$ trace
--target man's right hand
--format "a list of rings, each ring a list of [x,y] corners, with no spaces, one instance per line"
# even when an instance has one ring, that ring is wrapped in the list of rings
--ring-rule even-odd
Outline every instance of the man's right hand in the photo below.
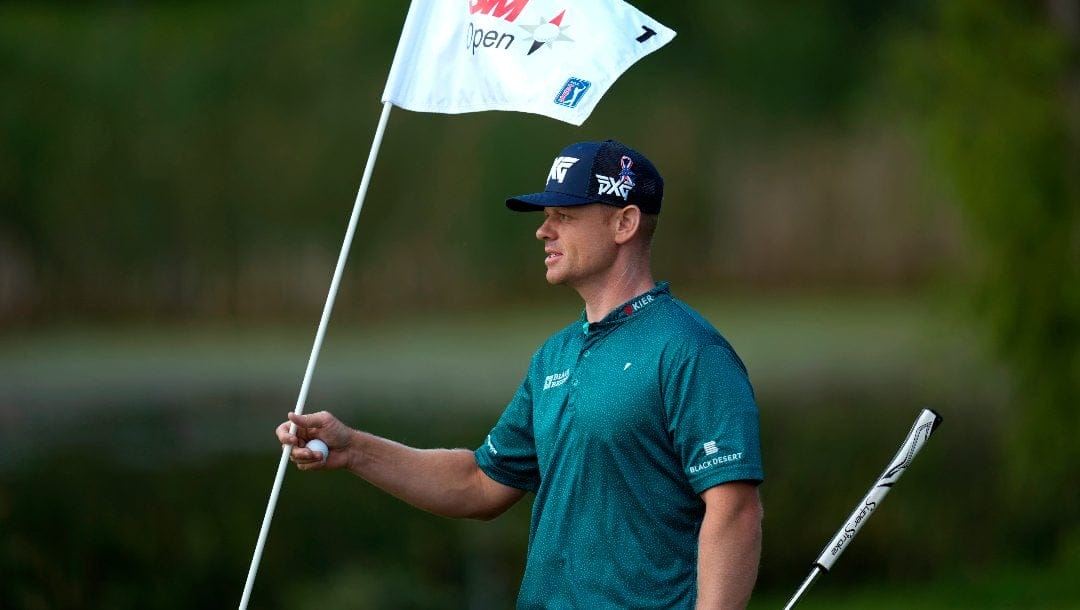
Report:
[[[338,469],[349,466],[351,444],[354,436],[354,431],[328,412],[323,411],[307,415],[298,415],[292,412],[288,413],[288,421],[283,422],[276,430],[277,439],[284,445],[294,446],[289,458],[302,470]],[[319,439],[326,443],[330,452],[324,461],[322,455],[307,448],[307,442],[313,439]],[[294,424],[296,428],[295,433],[291,432]]]

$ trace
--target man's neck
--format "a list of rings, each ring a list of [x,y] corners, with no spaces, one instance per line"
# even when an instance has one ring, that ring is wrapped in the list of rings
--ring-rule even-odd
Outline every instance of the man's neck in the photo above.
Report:
[[[594,286],[586,286],[576,287],[577,291],[585,303],[586,318],[590,323],[600,321],[618,306],[650,290],[656,286],[648,266],[644,266],[635,270],[631,267],[625,267],[622,272],[613,273],[605,281]]]

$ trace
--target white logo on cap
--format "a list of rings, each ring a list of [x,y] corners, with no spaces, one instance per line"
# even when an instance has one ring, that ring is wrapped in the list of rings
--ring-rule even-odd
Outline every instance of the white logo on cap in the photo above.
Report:
[[[620,160],[620,164],[621,170],[618,177],[614,178],[597,174],[595,175],[599,183],[598,190],[598,195],[611,194],[616,194],[622,197],[624,201],[627,200],[628,194],[635,185],[633,178],[635,174],[631,169],[634,163],[630,157],[623,155]]]
[[[559,156],[561,157],[556,157],[550,170],[548,180],[554,180],[561,184],[564,180],[567,172],[570,167],[580,160],[577,158]]]
[[[597,174],[596,177],[598,181],[598,195],[613,194],[621,196],[624,201],[627,200],[628,195],[634,185],[631,183],[627,183],[618,178],[613,178]]]

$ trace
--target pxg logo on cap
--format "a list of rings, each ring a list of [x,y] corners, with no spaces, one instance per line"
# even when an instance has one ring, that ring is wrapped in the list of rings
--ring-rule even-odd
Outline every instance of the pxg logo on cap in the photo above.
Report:
[[[608,140],[601,142],[585,142],[573,144],[564,149],[554,160],[549,171],[544,192],[510,198],[506,200],[507,207],[516,211],[534,211],[549,207],[571,206],[602,203],[619,207],[636,204],[644,213],[655,214],[660,212],[663,193],[663,180],[656,168],[644,155],[615,140]]]

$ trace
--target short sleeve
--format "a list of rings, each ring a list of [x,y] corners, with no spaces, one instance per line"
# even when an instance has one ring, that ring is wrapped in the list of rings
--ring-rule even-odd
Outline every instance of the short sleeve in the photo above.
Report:
[[[475,450],[474,454],[479,467],[491,478],[500,483],[516,488],[535,492],[539,488],[540,479],[532,418],[532,395],[530,377],[532,368],[521,383],[513,398],[481,446]]]
[[[665,388],[665,401],[674,447],[688,481],[697,494],[721,483],[738,480],[763,481],[763,470],[761,457],[758,410],[751,385],[742,362],[725,342],[701,346],[681,356],[681,361],[671,366],[672,376]]]

